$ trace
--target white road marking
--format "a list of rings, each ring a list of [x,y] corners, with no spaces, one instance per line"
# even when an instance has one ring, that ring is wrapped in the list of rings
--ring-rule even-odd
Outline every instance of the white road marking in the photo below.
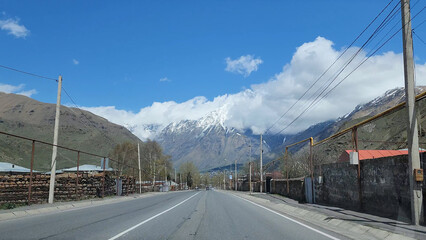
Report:
[[[282,217],[300,225],[309,229],[322,235],[334,240],[340,240],[340,239],[323,232],[307,225],[303,223],[286,216],[280,213],[270,209],[261,205],[236,195],[232,194],[234,196],[250,203],[266,210]]]
[[[199,192],[195,194],[179,203],[149,218],[130,228],[108,239],[110,240],[114,240],[133,230],[138,227],[163,214],[175,208],[189,200],[195,196],[201,192]]]

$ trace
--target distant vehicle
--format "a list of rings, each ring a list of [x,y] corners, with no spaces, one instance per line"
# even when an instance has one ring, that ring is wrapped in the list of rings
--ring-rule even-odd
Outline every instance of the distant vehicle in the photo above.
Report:
[[[200,189],[198,187],[194,187],[196,188],[194,189],[198,191]]]
[[[207,185],[206,190],[210,190],[209,185],[208,187]]]

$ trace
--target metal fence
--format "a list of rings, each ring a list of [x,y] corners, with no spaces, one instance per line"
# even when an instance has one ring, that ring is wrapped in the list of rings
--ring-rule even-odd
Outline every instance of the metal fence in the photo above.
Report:
[[[135,180],[138,173],[138,169],[130,165],[105,156],[60,145],[55,145],[51,143],[1,131],[0,132],[0,137],[4,145],[2,151],[2,158],[9,162],[14,162],[12,166],[19,165],[29,168],[29,171],[23,170],[15,172],[10,172],[10,174],[29,175],[23,177],[24,181],[28,181],[28,192],[27,203],[31,205],[33,192],[32,191],[34,186],[33,182],[35,178],[39,179],[40,174],[44,178],[50,178],[51,165],[52,147],[55,146],[58,148],[57,162],[58,169],[75,168],[75,181],[71,181],[75,184],[75,194],[83,198],[78,192],[85,170],[80,168],[86,164],[98,166],[97,172],[101,175],[100,198],[112,193],[105,194],[105,189],[106,185],[105,180],[106,177],[119,180],[124,179],[127,187],[126,194],[135,192]],[[109,161],[124,170],[125,175],[116,169],[106,169]],[[19,156],[9,157],[12,155],[9,151],[16,151],[20,152]],[[61,170],[56,170],[56,174],[61,173]],[[115,193],[119,192],[117,188]],[[128,186],[134,186],[131,188]]]
[[[369,117],[349,116],[345,121],[341,121],[336,133],[324,139],[317,139],[313,136],[286,146],[281,164],[286,184],[286,189],[275,189],[275,191],[289,195],[291,191],[290,186],[291,179],[305,178],[304,185],[312,187],[312,194],[322,190],[317,186],[322,184],[324,174],[323,169],[327,167],[327,176],[335,175],[327,181],[342,181],[343,183],[338,187],[338,191],[332,192],[326,191],[321,194],[329,194],[331,198],[340,194],[345,195],[343,199],[351,198],[351,208],[363,210],[372,209],[382,214],[387,211],[379,205],[396,208],[409,208],[409,197],[405,191],[409,189],[408,185],[407,130],[405,101],[389,109]],[[426,92],[416,96],[417,117],[419,128],[419,151],[421,162],[425,164],[425,154],[421,154],[426,147],[426,132],[421,125],[426,122]],[[363,159],[352,165],[349,162],[351,152],[358,152],[360,158],[363,153]],[[388,165],[380,166],[374,158],[386,159],[378,161]],[[393,203],[385,202],[387,194]],[[382,192],[381,186],[387,187],[386,192]],[[375,195],[383,199],[374,201]],[[374,114],[373,111],[363,115]],[[377,188],[380,193],[374,193]],[[396,186],[389,186],[390,182]],[[284,188],[284,183],[279,185]],[[371,171],[372,166],[376,168]],[[347,191],[343,189],[346,185]]]

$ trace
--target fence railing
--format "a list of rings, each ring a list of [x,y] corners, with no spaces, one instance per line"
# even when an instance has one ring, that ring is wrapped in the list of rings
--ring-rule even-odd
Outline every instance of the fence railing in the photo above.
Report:
[[[46,146],[51,147],[55,146],[59,149],[74,152],[76,155],[76,173],[75,190],[75,194],[78,195],[78,192],[80,181],[79,181],[82,177],[83,172],[80,168],[81,164],[81,155],[85,155],[102,159],[102,176],[101,197],[103,198],[105,195],[105,182],[107,158],[113,163],[117,163],[117,166],[125,167],[128,173],[126,179],[128,187],[130,184],[130,176],[135,180],[135,174],[138,170],[137,168],[125,163],[116,160],[103,155],[98,154],[80,150],[60,145],[54,145],[54,144],[39,140],[10,133],[2,131],[0,131],[0,135],[11,137],[15,139],[19,139],[27,142],[31,142],[31,149],[30,166],[29,173],[28,196],[27,204],[31,204],[32,200],[32,192],[34,176],[34,173],[48,175],[48,172],[44,172],[35,171],[34,166],[35,157],[36,151],[36,143]],[[115,170],[115,174],[117,178],[122,177],[120,171]],[[73,161],[70,162],[74,163]],[[58,170],[55,171],[58,172]]]
[[[302,175],[306,176],[310,176],[312,181],[314,181],[314,168],[319,168],[319,175],[321,175],[321,166],[324,164],[339,162],[341,157],[345,151],[353,151],[358,152],[363,149],[372,150],[390,150],[388,149],[396,150],[405,148],[407,143],[405,135],[406,129],[405,118],[405,101],[391,108],[357,123],[346,123],[351,125],[347,127],[341,126],[342,130],[324,139],[315,142],[313,137],[307,138],[295,143],[285,146],[284,161],[285,176],[287,183],[286,189],[287,195],[290,191],[289,186],[289,179],[292,178],[302,177],[297,175],[289,176],[291,170],[289,152],[291,148],[298,146],[298,156],[292,156],[293,160],[293,165],[304,164],[305,168]],[[358,196],[359,208],[363,209],[363,186],[361,178],[362,172],[362,161],[358,161],[356,169],[357,173]],[[422,101],[426,98],[426,91],[416,96],[416,102],[418,113],[419,124],[421,125],[422,120],[426,121],[425,114],[421,111],[426,108],[426,101]],[[419,139],[423,140],[419,144],[424,147],[426,146],[425,136],[426,132],[420,127],[420,134]],[[350,121],[356,121],[356,118]]]

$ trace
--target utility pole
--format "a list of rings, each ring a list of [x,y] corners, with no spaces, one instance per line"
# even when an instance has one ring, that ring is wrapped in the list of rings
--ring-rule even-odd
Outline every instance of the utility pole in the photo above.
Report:
[[[237,181],[238,177],[237,179],[237,161],[235,158],[235,177],[234,181],[235,185],[235,191],[237,191],[237,183],[238,185]]]
[[[224,190],[226,190],[226,174],[224,169],[224,177],[223,182],[224,186]]]
[[[232,190],[232,164],[230,164],[230,168],[229,175],[230,175],[229,182],[229,187],[230,185],[229,190]]]
[[[155,165],[155,161],[154,160],[153,167],[153,191],[155,191],[155,187],[156,175]]]
[[[139,141],[138,144],[138,162],[139,178],[139,191],[140,195],[142,193],[141,186],[142,182],[141,181],[141,165],[140,154],[140,150]]]
[[[252,162],[249,162],[249,173],[250,171],[249,176],[249,181],[250,195],[252,192]]]
[[[167,184],[167,172],[166,163],[165,161],[164,168],[165,177],[163,190],[165,193],[165,191]]]
[[[414,176],[414,171],[421,168],[420,163],[418,139],[417,118],[415,106],[414,73],[413,48],[410,9],[410,0],[401,0],[401,10],[403,34],[403,52],[404,68],[405,88],[407,115],[407,132],[408,148],[409,170],[410,195],[411,197],[411,212],[412,224],[417,225],[423,223],[422,200],[422,190],[421,186],[422,182],[415,181]]]
[[[52,152],[51,173],[49,189],[49,194],[48,203],[51,204],[53,203],[54,199],[55,180],[56,174],[56,162],[57,154],[58,134],[59,126],[60,108],[61,98],[62,80],[62,76],[59,76],[58,81],[57,101],[56,108],[56,112],[54,130],[53,148]]]
[[[263,187],[263,161],[262,159],[263,151],[262,147],[263,143],[262,134],[260,136],[260,193],[262,193]]]
[[[249,166],[250,170],[249,179],[250,195],[252,192],[252,182],[251,178],[252,174],[252,160],[251,162],[252,156],[252,148],[251,139],[248,140],[250,140],[249,151],[250,156],[249,157]]]
[[[175,184],[176,184],[177,181],[176,168],[174,170],[174,178]],[[174,189],[177,190],[177,189],[178,188]],[[176,185],[175,185],[175,186],[176,186]]]

